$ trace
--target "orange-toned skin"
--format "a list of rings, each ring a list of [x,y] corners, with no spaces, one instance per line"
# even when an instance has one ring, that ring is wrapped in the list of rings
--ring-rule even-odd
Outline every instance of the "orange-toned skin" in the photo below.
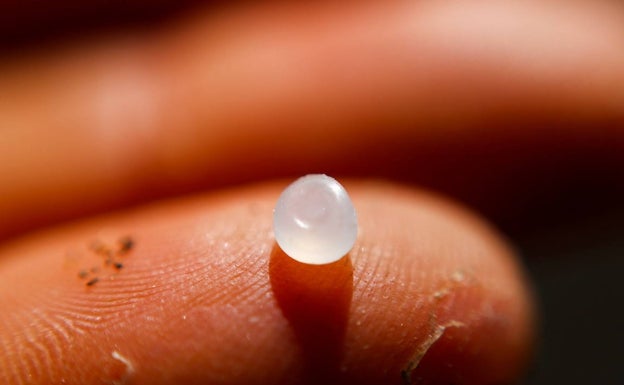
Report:
[[[0,312],[0,371],[8,384],[28,383],[107,384],[127,380],[129,384],[250,384],[343,383],[400,384],[407,372],[414,380],[425,377],[427,383],[496,384],[511,381],[524,369],[533,340],[533,313],[526,283],[509,249],[499,239],[495,231],[467,211],[427,194],[379,182],[346,182],[357,210],[360,228],[357,243],[347,258],[326,266],[309,266],[292,261],[276,247],[271,230],[272,208],[286,181],[213,194],[185,200],[156,204],[127,213],[111,215],[28,238],[4,249],[0,256],[0,302],[7,311]],[[103,259],[89,248],[95,240],[117,249],[116,239],[130,235],[136,243],[128,253],[114,258],[125,265],[120,271],[104,264]],[[115,351],[131,362],[132,371],[111,355]],[[100,270],[80,279],[78,273],[96,266]],[[93,275],[101,279],[93,285],[85,285]]]
[[[196,13],[146,31],[108,36],[22,55],[0,66],[0,127],[2,131],[0,173],[0,237],[56,221],[194,189],[317,172],[397,178],[440,189],[492,213],[516,221],[531,203],[558,195],[560,186],[600,182],[623,187],[615,172],[624,161],[624,101],[624,13],[617,5],[583,4],[557,6],[542,1],[516,4],[409,2],[394,5],[252,6]]]
[[[624,10],[614,2],[427,2],[275,5],[230,5],[178,16],[173,21],[37,49],[0,61],[0,241],[0,384],[241,384],[352,383],[499,384],[517,381],[530,358],[535,331],[533,300],[521,269],[502,237],[474,215],[413,186],[437,189],[507,221],[540,224],[542,211],[529,209],[568,196],[567,188],[586,187],[606,202],[608,194],[621,199],[624,152]],[[270,228],[272,206],[288,180],[265,182],[272,178],[295,177],[325,171],[344,181],[355,203],[361,228],[357,244],[347,258],[325,267],[295,264],[275,247]],[[134,247],[120,255],[120,238],[130,236]],[[60,0],[40,7],[59,7],[51,18],[74,0]],[[405,185],[369,181],[370,176],[409,182]],[[0,17],[11,17],[12,3],[0,3]],[[75,224],[44,229],[69,218]],[[203,194],[192,198],[181,196],[190,192]],[[154,198],[169,199],[144,206]]]

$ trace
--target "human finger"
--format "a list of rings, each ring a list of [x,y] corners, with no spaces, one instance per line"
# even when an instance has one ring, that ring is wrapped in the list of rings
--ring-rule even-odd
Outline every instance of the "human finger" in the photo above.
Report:
[[[533,342],[533,307],[523,273],[511,251],[492,228],[463,209],[430,194],[379,182],[346,182],[358,214],[359,237],[352,251],[343,259],[330,265],[312,266],[294,262],[277,248],[271,233],[272,208],[284,183],[265,184],[158,204],[81,223],[22,240],[2,249],[0,270],[0,377],[5,384],[87,384],[114,383],[151,384],[190,384],[407,383],[502,384],[516,379],[525,367]]]
[[[575,188],[615,194],[621,189],[624,60],[622,11],[615,5],[572,3],[563,9],[555,3],[424,3],[389,5],[255,5],[189,16],[151,31],[93,41],[57,52],[40,52],[4,65],[1,72],[0,123],[2,130],[0,173],[0,235],[5,237],[44,224],[185,191],[313,171],[396,178],[432,187],[456,196],[495,217],[513,217],[516,223],[524,212],[535,201],[554,203],[566,196],[561,190]]]

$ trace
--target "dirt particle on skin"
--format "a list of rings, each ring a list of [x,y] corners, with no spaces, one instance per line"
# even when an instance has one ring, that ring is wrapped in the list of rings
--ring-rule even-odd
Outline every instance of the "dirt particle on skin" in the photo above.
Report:
[[[120,248],[119,253],[124,254],[130,251],[134,247],[135,243],[133,239],[129,236],[126,236],[119,239]]]
[[[91,252],[87,257],[97,264],[89,268],[84,267],[78,271],[78,278],[88,280],[85,285],[92,286],[99,282],[101,277],[108,279],[113,279],[125,265],[118,260],[120,257],[129,252],[135,247],[135,240],[130,236],[124,236],[119,238],[115,241],[109,237],[108,240],[96,239],[86,244],[87,250]]]

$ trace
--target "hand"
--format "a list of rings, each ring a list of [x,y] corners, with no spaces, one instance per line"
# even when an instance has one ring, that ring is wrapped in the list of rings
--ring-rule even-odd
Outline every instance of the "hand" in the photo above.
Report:
[[[521,267],[500,235],[473,212],[413,186],[417,184],[453,195],[504,224],[518,218],[527,223],[541,220],[540,214],[519,215],[574,181],[582,184],[593,179],[578,179],[578,166],[600,171],[595,179],[615,190],[623,185],[616,172],[622,165],[623,28],[621,8],[595,4],[425,4],[399,5],[243,5],[185,15],[145,30],[93,37],[69,45],[11,58],[0,68],[0,236],[7,240],[0,257],[0,378],[6,383],[131,383],[135,384],[228,383],[506,383],[518,378],[529,361],[535,332],[533,303]],[[347,258],[331,265],[315,267],[296,264],[280,253],[271,235],[271,210],[287,178],[320,171],[341,178],[354,200],[361,228],[357,244]],[[80,221],[14,240],[10,238],[66,219]],[[131,209],[127,207],[165,197],[169,199]],[[392,179],[404,184],[370,181],[369,177]]]

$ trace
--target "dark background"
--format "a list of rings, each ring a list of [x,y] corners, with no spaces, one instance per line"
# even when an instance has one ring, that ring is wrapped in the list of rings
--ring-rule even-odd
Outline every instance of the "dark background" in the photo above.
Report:
[[[537,292],[542,319],[541,341],[535,363],[525,383],[531,385],[562,384],[624,384],[624,287],[624,211],[621,207],[610,211],[571,219],[565,223],[557,223],[535,231],[527,230],[511,236],[523,255]]]

